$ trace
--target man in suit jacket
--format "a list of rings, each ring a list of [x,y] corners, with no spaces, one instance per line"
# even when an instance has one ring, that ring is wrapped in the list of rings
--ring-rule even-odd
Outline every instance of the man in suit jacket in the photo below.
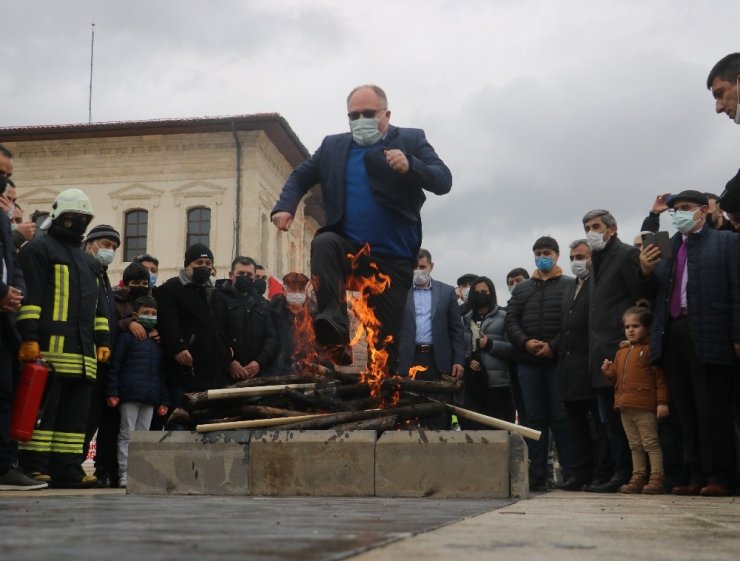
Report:
[[[443,374],[450,374],[458,378],[463,375],[465,352],[463,324],[453,287],[439,281],[432,282],[430,275],[433,268],[433,264],[430,252],[420,248],[417,267],[414,271],[413,286],[408,293],[399,344],[398,374],[409,375],[409,370],[414,366],[422,366],[427,369],[416,373],[416,379],[439,381]],[[438,418],[428,419],[424,423],[425,427],[441,430],[449,429],[450,415],[445,413]]]
[[[385,93],[377,85],[365,85],[354,89],[348,96],[347,107],[351,132],[327,136],[317,151],[290,175],[272,212],[272,221],[279,230],[288,231],[300,200],[313,185],[321,183],[325,223],[311,244],[311,274],[317,299],[317,312],[314,322],[317,341],[336,350],[349,342],[345,289],[358,287],[357,278],[363,276],[390,276],[390,285],[380,294],[371,294],[369,301],[382,325],[378,340],[383,341],[388,334],[397,339],[408,289],[411,285],[414,264],[422,239],[420,210],[425,200],[424,190],[440,195],[451,190],[451,173],[428,142],[422,129],[403,129],[389,125],[390,114]],[[370,244],[371,256],[360,258],[354,270],[347,255],[357,253],[366,244]],[[396,366],[395,344],[387,348],[390,354],[389,370]],[[377,269],[370,266],[370,260],[377,265]]]
[[[609,481],[593,484],[588,490],[599,492],[616,492],[620,486],[628,482],[632,474],[631,456],[619,414],[613,410],[613,388],[604,378],[601,372],[601,365],[605,359],[613,360],[620,343],[624,338],[623,313],[638,300],[640,289],[638,280],[639,260],[639,249],[618,240],[616,220],[608,210],[596,209],[585,214],[582,220],[588,243],[592,251],[592,265],[589,283],[590,293],[589,328],[589,365],[594,389],[599,407],[600,420],[605,426],[610,449],[614,462],[614,475]]]

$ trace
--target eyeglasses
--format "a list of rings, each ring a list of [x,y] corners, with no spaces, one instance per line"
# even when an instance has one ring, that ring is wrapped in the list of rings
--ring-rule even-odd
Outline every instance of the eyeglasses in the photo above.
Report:
[[[355,111],[348,113],[348,117],[350,121],[358,120],[360,117],[367,118],[374,118],[378,112],[386,110],[386,108],[382,108],[380,109],[368,109],[359,111]]]
[[[673,208],[667,210],[670,215],[674,215],[678,211],[695,211],[698,209],[702,208],[701,206],[686,204],[682,205],[679,205]]]

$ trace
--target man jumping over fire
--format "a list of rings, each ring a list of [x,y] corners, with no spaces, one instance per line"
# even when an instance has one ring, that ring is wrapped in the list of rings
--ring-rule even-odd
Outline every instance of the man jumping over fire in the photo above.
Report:
[[[326,225],[318,231],[311,248],[311,272],[318,308],[314,323],[317,342],[332,349],[334,358],[339,359],[344,354],[350,338],[345,289],[365,285],[356,282],[358,277],[374,276],[391,280],[383,292],[368,295],[368,304],[373,307],[381,330],[378,336],[389,354],[387,369],[393,373],[397,358],[396,343],[422,237],[420,210],[426,198],[424,190],[440,195],[450,192],[452,179],[450,171],[428,142],[423,130],[396,127],[389,124],[391,114],[385,92],[377,85],[363,85],[352,90],[346,101],[351,132],[327,136],[317,151],[290,175],[272,212],[272,221],[279,230],[288,231],[300,200],[313,185],[321,183]],[[367,243],[371,253],[363,255],[355,268],[348,256],[357,254]]]

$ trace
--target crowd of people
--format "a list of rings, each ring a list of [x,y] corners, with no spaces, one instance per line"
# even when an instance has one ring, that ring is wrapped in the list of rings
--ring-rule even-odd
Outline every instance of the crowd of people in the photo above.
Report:
[[[632,244],[621,241],[615,216],[601,208],[583,214],[583,237],[568,244],[571,276],[563,273],[559,241],[543,234],[532,243],[534,271],[516,267],[506,277],[511,299],[500,306],[492,278],[464,273],[454,287],[434,279],[432,254],[422,247],[421,208],[428,192],[443,196],[451,190],[452,174],[428,142],[423,130],[390,126],[387,96],[377,85],[361,85],[350,92],[347,103],[350,132],[326,137],[318,150],[291,174],[271,215],[277,229],[289,230],[300,200],[313,185],[321,183],[326,223],[312,241],[310,274],[293,270],[278,281],[251,257],[235,256],[226,279],[215,279],[213,251],[203,243],[187,247],[179,275],[158,284],[158,259],[141,254],[125,268],[120,285],[112,286],[107,273],[122,240],[111,225],[91,225],[95,214],[86,193],[70,188],[59,194],[48,216],[25,221],[16,203],[12,153],[0,144],[0,338],[0,490],[127,485],[128,442],[132,431],[163,429],[168,413],[182,406],[182,393],[222,388],[240,380],[291,373],[298,353],[309,345],[337,365],[352,362],[346,290],[362,290],[378,321],[368,335],[388,352],[383,373],[436,381],[448,376],[462,380],[462,389],[453,399],[464,408],[542,431],[540,441],[528,440],[530,489],[721,496],[735,492],[740,429],[740,384],[736,383],[740,346],[740,174],[731,180],[722,196],[691,190],[659,195]],[[10,440],[11,404],[20,369],[43,358],[53,371],[32,439],[15,443]],[[738,96],[740,53],[721,60],[707,79],[719,111],[738,119],[730,100]],[[95,474],[87,474],[81,465],[94,436],[96,440]],[[429,429],[450,429],[454,418],[448,414],[421,423]],[[667,211],[677,232],[668,241],[660,230],[660,215]],[[485,426],[459,418],[462,429],[475,430]],[[551,461],[553,449],[562,473],[558,476]],[[187,428],[170,419],[168,430]],[[367,291],[367,278],[378,281]]]

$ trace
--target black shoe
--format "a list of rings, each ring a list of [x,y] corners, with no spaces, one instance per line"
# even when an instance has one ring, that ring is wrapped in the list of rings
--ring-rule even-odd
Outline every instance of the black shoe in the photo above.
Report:
[[[534,478],[530,480],[529,488],[530,492],[543,492],[548,490],[548,485],[546,479]]]
[[[76,480],[60,480],[52,478],[50,486],[54,488],[79,489],[99,488],[100,486],[99,482],[96,476],[92,475],[86,475]]]
[[[595,483],[587,487],[585,490],[589,492],[602,493],[616,493],[622,485],[628,483],[630,478],[626,478],[620,475],[616,475],[608,481],[604,483],[598,484]]]
[[[586,487],[587,483],[585,479],[575,477],[571,477],[561,483],[556,483],[555,486],[556,489],[568,491],[581,491]]]
[[[314,330],[317,342],[324,346],[330,347],[348,344],[348,337],[347,332],[332,321],[324,317],[317,316],[314,322]]]
[[[48,488],[47,482],[34,479],[28,476],[16,469],[11,469],[0,476],[0,491],[28,491]]]

